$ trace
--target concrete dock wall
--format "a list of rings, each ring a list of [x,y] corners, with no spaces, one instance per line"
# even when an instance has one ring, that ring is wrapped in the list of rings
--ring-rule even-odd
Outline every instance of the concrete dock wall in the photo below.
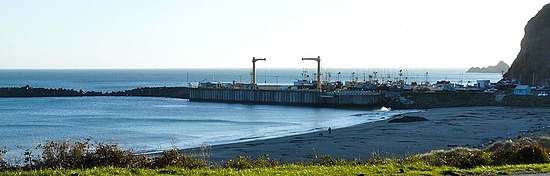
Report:
[[[384,101],[384,97],[379,93],[375,92],[361,91],[348,91],[344,92],[333,92],[327,93],[323,96],[326,97],[332,97],[330,96],[334,97],[326,100],[327,103],[336,105],[337,106],[345,105],[346,106],[355,106],[370,105],[379,104]]]
[[[256,90],[234,89],[213,89],[202,88],[198,89],[189,89],[189,99],[197,101],[211,101],[234,102],[252,103],[269,104],[286,104],[309,105],[320,105],[322,104],[320,96],[321,92],[305,91],[298,91],[276,90]]]
[[[383,97],[380,93],[362,92],[330,93],[311,91],[281,90],[257,90],[235,89],[219,89],[197,88],[193,88],[189,90],[189,99],[192,101],[202,101],[225,102],[250,103],[265,104],[299,105],[331,107],[348,106],[366,106],[378,104],[383,101]]]

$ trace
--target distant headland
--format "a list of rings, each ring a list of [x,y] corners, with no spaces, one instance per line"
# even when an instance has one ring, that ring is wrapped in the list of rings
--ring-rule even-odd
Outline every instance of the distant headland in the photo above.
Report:
[[[477,67],[472,67],[470,68],[465,72],[470,73],[505,73],[510,67],[509,65],[502,61],[500,61],[497,65],[493,66],[481,67],[483,68]]]

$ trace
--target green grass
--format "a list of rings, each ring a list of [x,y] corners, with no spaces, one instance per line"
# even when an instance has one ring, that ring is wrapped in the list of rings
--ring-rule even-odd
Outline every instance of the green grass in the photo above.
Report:
[[[520,173],[550,173],[550,149],[529,138],[524,138],[514,141],[496,142],[485,148],[477,149],[459,147],[448,150],[438,150],[427,153],[400,158],[400,157],[385,158],[375,153],[367,160],[357,160],[349,161],[325,155],[305,163],[281,163],[270,158],[268,154],[255,158],[242,156],[219,163],[213,163],[209,158],[211,149],[207,147],[202,147],[198,157],[192,154],[184,154],[175,148],[164,152],[157,156],[136,155],[130,150],[121,150],[116,144],[92,143],[88,140],[71,143],[67,141],[57,142],[49,141],[40,145],[41,153],[35,154],[29,150],[24,152],[24,158],[17,163],[10,163],[5,161],[2,156],[6,153],[6,149],[0,149],[0,175],[161,175],[496,175]]]
[[[173,167],[158,169],[105,167],[81,170],[69,170],[59,169],[53,170],[49,169],[32,171],[10,171],[0,172],[0,175],[96,175],[358,175],[362,174],[367,175],[472,175],[490,175],[520,173],[550,173],[550,164],[531,164],[515,165],[478,167],[470,169],[462,169],[446,166],[431,166],[427,165],[422,162],[415,162],[404,164],[393,163],[379,164],[364,164],[336,166],[307,166],[296,164],[290,164],[277,166],[247,169],[222,168],[204,169],[206,168],[194,169],[189,169]]]

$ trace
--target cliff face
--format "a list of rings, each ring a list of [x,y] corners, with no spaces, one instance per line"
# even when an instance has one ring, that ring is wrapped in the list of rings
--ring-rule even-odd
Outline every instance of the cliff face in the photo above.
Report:
[[[519,53],[508,71],[503,77],[510,79],[515,79],[522,84],[536,85],[540,85],[544,83],[550,83],[550,4],[546,4],[533,18],[530,19],[525,28],[525,35],[521,42],[521,49]]]
[[[484,67],[482,68],[476,67],[472,67],[468,70],[465,72],[470,73],[499,73],[506,72],[510,67],[509,65],[502,61],[500,61],[497,65],[493,66]]]

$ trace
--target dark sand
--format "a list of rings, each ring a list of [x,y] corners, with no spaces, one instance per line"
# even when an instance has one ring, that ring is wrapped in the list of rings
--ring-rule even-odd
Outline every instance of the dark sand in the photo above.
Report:
[[[459,146],[474,147],[486,146],[495,141],[501,141],[518,138],[518,136],[530,136],[550,133],[550,108],[484,107],[460,107],[456,108],[446,108],[430,109],[423,112],[411,113],[405,115],[424,117],[429,121],[394,123],[388,123],[389,119],[371,123],[367,123],[340,129],[333,129],[330,135],[327,130],[316,132],[305,134],[271,139],[223,145],[212,146],[211,153],[211,161],[218,162],[242,156],[249,156],[254,158],[267,154],[272,158],[284,162],[310,161],[317,156],[329,155],[335,158],[344,158],[350,160],[356,159],[367,160],[373,152],[386,156],[390,153],[397,156],[403,156],[429,152],[433,150],[448,149]],[[323,136],[318,135],[322,132]]]

